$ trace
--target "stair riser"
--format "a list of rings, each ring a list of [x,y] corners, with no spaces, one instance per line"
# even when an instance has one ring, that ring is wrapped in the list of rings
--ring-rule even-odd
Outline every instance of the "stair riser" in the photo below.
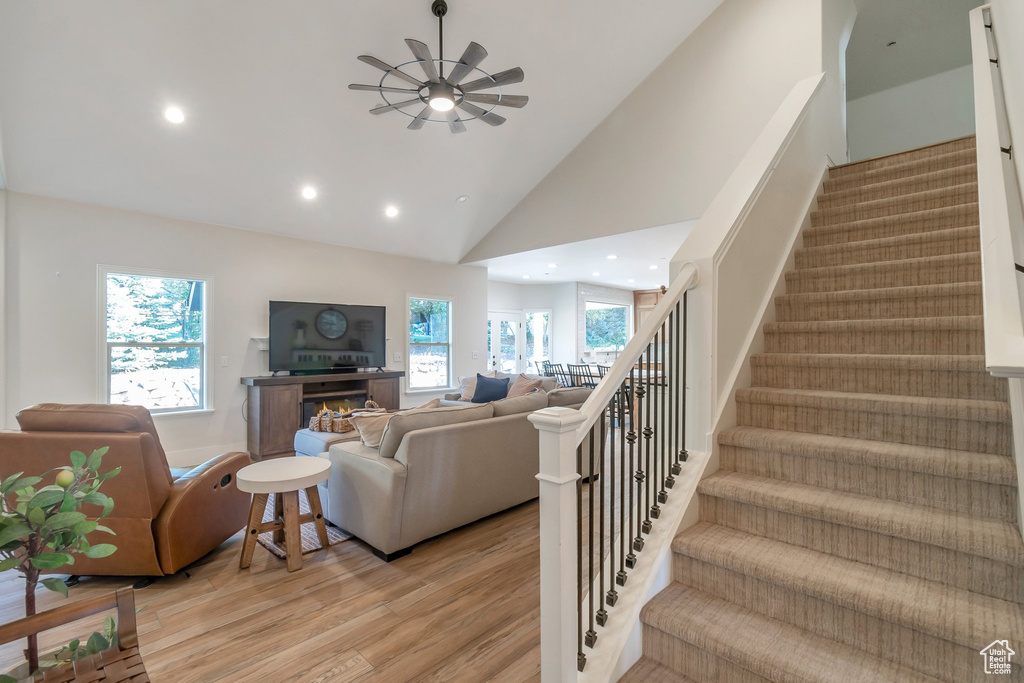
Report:
[[[711,683],[770,683],[769,679],[764,678],[681,639],[677,638],[647,624],[642,624],[643,651],[646,656],[690,679]]]
[[[841,178],[918,161],[959,152],[975,151],[976,147],[975,139],[970,137],[941,144],[870,160],[858,163],[830,169],[830,178]]]
[[[925,175],[859,186],[843,190],[827,191],[818,200],[818,209],[824,209],[850,205],[862,202],[895,197],[926,191],[943,189],[953,186],[977,182],[977,171],[976,164],[949,169],[945,169]]]
[[[978,209],[976,204],[966,204],[918,215],[904,215],[890,216],[860,223],[839,224],[821,229],[808,229],[803,233],[804,248],[844,244],[861,241],[921,234],[935,231],[976,226],[979,224]]]
[[[799,294],[944,284],[976,282],[981,282],[981,268],[980,255],[967,254],[962,256],[948,257],[934,261],[896,262],[874,265],[857,266],[853,269],[815,270],[797,270],[786,273],[786,294]]]
[[[675,554],[673,570],[675,580],[769,617],[786,622],[836,641],[856,647],[875,656],[947,681],[984,681],[986,676],[975,660],[976,650],[882,619],[780,586],[682,555]]]
[[[980,251],[979,234],[974,230],[970,230],[970,235],[946,239],[940,239],[882,246],[858,247],[851,245],[816,250],[800,249],[795,254],[796,269],[849,265],[941,256]]]
[[[1012,522],[1016,520],[1017,492],[1015,487],[892,469],[870,465],[794,455],[758,449],[749,449],[723,445],[719,448],[721,469],[912,504],[940,508],[976,516],[997,518]]]
[[[971,316],[982,315],[983,309],[981,292],[967,294],[948,294],[885,299],[845,300],[839,299],[832,301],[809,300],[784,296],[776,298],[776,320],[780,322],[806,322],[838,320]]]
[[[820,227],[896,215],[937,209],[977,202],[977,186],[969,185],[874,201],[834,208],[821,209],[811,212],[811,227]]]
[[[709,522],[817,551],[969,590],[1005,600],[1024,601],[1024,572],[1002,562],[933,545],[842,525],[805,516],[791,514],[701,494],[699,498],[700,520]]]
[[[737,400],[738,422],[741,425],[889,442],[947,448],[1008,456],[1012,454],[1010,425],[1003,422],[988,422],[944,417],[858,411],[856,405],[829,407],[802,406],[783,404],[754,403]]]
[[[824,191],[828,193],[841,191],[866,185],[882,183],[970,165],[977,165],[976,149],[969,150],[922,159],[916,161],[858,173],[829,177],[824,184]]]
[[[932,354],[979,355],[984,353],[984,338],[982,330],[907,330],[903,331],[872,331],[853,334],[848,332],[774,331],[765,333],[765,351],[769,353],[866,354]]]
[[[925,397],[1007,401],[1007,383],[982,370],[974,372],[921,369],[879,368],[782,366],[753,364],[752,369],[752,386],[785,389],[798,389]]]

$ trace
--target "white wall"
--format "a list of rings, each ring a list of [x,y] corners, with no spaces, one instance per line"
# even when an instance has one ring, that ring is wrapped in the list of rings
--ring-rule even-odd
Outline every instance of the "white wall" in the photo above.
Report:
[[[215,278],[210,372],[215,410],[212,414],[157,416],[160,438],[174,465],[193,464],[226,449],[244,449],[246,434],[243,412],[244,389],[238,377],[267,373],[267,353],[256,349],[250,337],[267,335],[267,302],[271,299],[326,301],[387,306],[388,359],[405,350],[405,298],[408,293],[453,298],[455,375],[471,374],[485,369],[487,286],[485,269],[393,256],[231,228],[159,217],[7,192],[6,310],[8,333],[4,351],[8,372],[4,383],[7,427],[16,426],[13,414],[22,407],[39,402],[94,402],[100,399],[97,264],[209,274]],[[431,396],[417,394],[402,396],[402,405],[416,405]],[[222,369],[215,360],[226,355],[229,366]],[[391,362],[389,368],[404,369],[404,364]],[[472,351],[478,351],[480,360],[471,360]]]
[[[1024,150],[1024,51],[1021,47],[1024,43],[1024,3],[1020,0],[990,0],[993,24],[999,51],[1001,81],[1003,85],[1014,152],[1013,157],[1017,178],[1022,196],[1024,196],[1024,155],[1018,150]]]
[[[576,361],[576,283],[538,284],[519,284],[492,281],[488,283],[488,310],[516,310],[549,309],[553,312],[550,336],[552,362],[567,363]]]
[[[798,80],[822,72],[822,0],[727,0],[644,81],[545,178],[462,260],[467,262],[559,244],[699,218],[770,117]],[[843,103],[835,98],[836,117]]]
[[[967,65],[962,67],[852,100],[848,104],[848,124],[851,161],[858,161],[974,134],[975,130],[972,66]]]
[[[1,388],[7,387],[6,362],[6,354],[3,350],[9,347],[6,335],[6,279],[7,275],[6,260],[6,200],[7,194],[5,190],[0,189],[0,427],[3,427],[3,418],[7,415],[6,406],[6,391]]]

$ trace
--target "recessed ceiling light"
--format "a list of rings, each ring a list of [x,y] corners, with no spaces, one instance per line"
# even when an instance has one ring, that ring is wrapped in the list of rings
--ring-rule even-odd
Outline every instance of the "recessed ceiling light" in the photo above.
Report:
[[[558,267],[557,264],[558,263],[548,263],[547,266],[548,268],[553,269]]]
[[[525,279],[531,279],[531,276],[529,275],[523,275],[522,278]]]
[[[164,116],[168,121],[176,124],[180,124],[185,120],[185,116],[182,110],[176,106],[169,106],[164,111]]]
[[[656,270],[658,269],[658,265],[653,265],[653,264],[649,266],[650,271],[651,270]]]
[[[627,282],[630,283],[635,283],[635,279],[628,279]]]
[[[601,275],[601,273],[599,272],[594,272],[593,271],[592,276],[597,277]]]
[[[469,196],[465,195],[461,195],[456,198],[456,203],[462,204],[469,200]]]
[[[608,261],[609,260],[615,260],[617,259],[617,255],[613,254],[611,254],[606,257]]]
[[[896,45],[897,44],[896,41],[891,41],[887,43],[887,47],[891,47]]]
[[[318,193],[315,187],[309,186],[304,186],[301,192],[302,197],[308,200],[315,199]]]
[[[396,217],[399,213],[399,209],[393,205],[388,205],[385,210],[385,215],[391,218]]]

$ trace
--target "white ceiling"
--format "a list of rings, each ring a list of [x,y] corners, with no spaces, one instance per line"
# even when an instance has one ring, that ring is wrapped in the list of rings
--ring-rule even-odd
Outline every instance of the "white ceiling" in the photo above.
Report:
[[[443,125],[429,124],[420,132],[406,130],[407,118],[396,112],[374,117],[366,112],[378,102],[376,93],[348,91],[349,82],[374,83],[383,73],[355,59],[367,53],[394,64],[412,59],[403,38],[420,38],[436,52],[437,25],[426,0],[240,0],[153,2],[118,0],[7,2],[0,3],[0,130],[6,183],[10,190],[453,262],[475,244],[722,1],[635,0],[627,4],[612,0],[451,0],[445,27],[446,58],[456,58],[472,39],[491,53],[480,67],[495,72],[521,65],[527,78],[505,92],[531,96],[526,109],[508,109],[508,123],[496,128],[470,121],[468,132],[453,137]],[[161,115],[171,102],[186,111],[186,123],[173,127]],[[316,185],[320,197],[309,203],[298,196],[303,185]],[[396,220],[383,216],[387,203],[401,208]],[[458,195],[469,195],[470,201],[456,206]]]
[[[562,245],[489,259],[479,263],[487,266],[489,280],[527,284],[546,284],[564,282],[590,282],[632,289],[652,289],[669,283],[669,262],[697,221],[689,221]],[[607,259],[609,255],[617,256],[614,260]],[[547,266],[552,263],[556,264],[555,269]],[[658,266],[656,270],[650,269],[651,265]]]
[[[901,85],[971,63],[971,51],[968,12],[984,3],[984,0],[868,0],[859,11],[846,53],[847,65],[847,98],[853,99]]]

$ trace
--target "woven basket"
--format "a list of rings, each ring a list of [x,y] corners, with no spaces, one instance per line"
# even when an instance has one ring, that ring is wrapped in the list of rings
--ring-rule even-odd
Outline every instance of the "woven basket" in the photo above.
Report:
[[[349,418],[353,415],[360,413],[375,412],[385,412],[375,401],[369,400],[365,402],[364,408],[355,410],[345,413],[336,413],[326,408],[310,419],[309,430],[314,431],[340,433],[346,433],[356,429]]]
[[[120,589],[113,593],[64,605],[58,608],[0,626],[0,645],[9,642],[116,607],[117,611],[118,645],[93,655],[69,662],[46,670],[38,676],[25,678],[19,683],[68,683],[77,682],[100,683],[150,683],[139,652],[133,591],[130,587]]]

